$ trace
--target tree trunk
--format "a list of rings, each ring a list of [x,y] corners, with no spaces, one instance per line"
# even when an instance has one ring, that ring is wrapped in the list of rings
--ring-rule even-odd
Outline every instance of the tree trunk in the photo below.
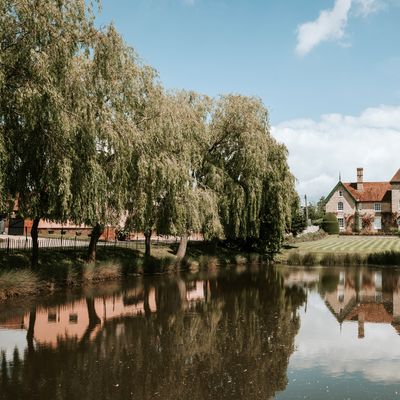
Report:
[[[148,318],[151,316],[151,311],[149,303],[149,296],[150,294],[148,282],[147,284],[145,281],[144,286],[144,307],[145,317]]]
[[[31,229],[32,247],[31,265],[32,269],[36,269],[38,265],[39,255],[38,233],[38,228],[40,219],[38,218],[33,219],[33,224]]]
[[[87,262],[95,262],[96,260],[96,250],[98,241],[104,230],[103,226],[97,223],[94,227],[92,231],[87,255]]]
[[[151,238],[152,232],[151,230],[147,230],[144,232],[145,240],[145,256],[150,256],[151,252]]]
[[[91,330],[93,330],[95,326],[96,326],[101,323],[101,321],[96,312],[94,298],[86,298],[87,312],[88,310],[89,325],[88,325]]]
[[[101,324],[101,320],[98,316],[95,307],[95,302],[94,298],[86,298],[86,302],[88,314],[89,322],[88,326],[85,331],[85,332],[80,341],[81,345],[83,345],[89,341],[92,333],[95,329],[97,325]]]
[[[186,233],[182,235],[178,249],[176,255],[178,259],[181,259],[185,257],[187,248],[188,238],[188,233]]]
[[[32,309],[30,312],[29,317],[29,324],[27,334],[27,338],[28,350],[31,354],[34,350],[34,330],[36,319],[36,309]]]

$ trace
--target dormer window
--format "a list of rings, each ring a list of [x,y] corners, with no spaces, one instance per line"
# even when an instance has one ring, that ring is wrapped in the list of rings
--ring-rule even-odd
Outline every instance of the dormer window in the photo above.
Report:
[[[344,206],[343,202],[338,202],[338,211],[343,211],[344,210]]]
[[[381,212],[381,203],[374,203],[374,211],[377,212]]]

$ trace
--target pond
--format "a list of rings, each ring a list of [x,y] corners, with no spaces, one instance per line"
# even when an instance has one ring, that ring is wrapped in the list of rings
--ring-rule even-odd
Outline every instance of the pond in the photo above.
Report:
[[[252,265],[223,271],[213,270],[201,273],[136,278],[122,284],[115,282],[82,289],[70,290],[45,298],[19,300],[0,305],[0,400],[49,399],[192,399],[391,399],[400,397],[400,271],[391,269],[310,268],[260,267]]]

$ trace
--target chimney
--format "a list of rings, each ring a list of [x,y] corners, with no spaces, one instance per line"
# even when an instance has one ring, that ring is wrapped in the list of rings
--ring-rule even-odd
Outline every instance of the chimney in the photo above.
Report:
[[[357,190],[359,191],[363,191],[364,187],[363,186],[363,174],[364,176],[363,170],[364,172],[363,168],[357,168]]]
[[[361,339],[365,337],[365,333],[364,326],[365,316],[364,312],[360,312],[358,315],[358,338]]]

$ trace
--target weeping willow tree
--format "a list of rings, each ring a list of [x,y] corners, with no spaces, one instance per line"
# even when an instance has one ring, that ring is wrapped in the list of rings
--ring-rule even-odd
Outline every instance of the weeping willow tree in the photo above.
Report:
[[[5,148],[5,130],[2,109],[0,109],[0,214],[6,210],[5,203],[6,198],[5,189],[5,172],[7,164],[6,160],[7,158],[7,154]],[[4,46],[1,41],[0,44],[0,93],[3,93],[5,88],[5,79],[4,70],[2,67],[4,54],[3,50]],[[6,5],[4,1],[0,0],[0,22],[2,21],[1,17],[6,11]],[[4,30],[0,26],[1,37],[3,37]]]
[[[158,230],[181,237],[180,243],[177,253],[177,258],[184,258],[186,251],[188,238],[191,232],[200,232],[206,240],[216,237],[221,237],[223,233],[218,211],[218,201],[216,193],[209,187],[203,184],[199,174],[201,170],[204,152],[206,151],[210,135],[208,123],[212,102],[208,97],[201,96],[192,92],[177,92],[171,99],[172,111],[176,121],[174,131],[176,136],[176,140],[179,144],[177,156],[180,174],[175,176],[179,181],[168,194],[165,199],[167,206],[162,208],[163,212],[159,221]]]
[[[83,61],[84,86],[81,92],[83,106],[79,115],[80,123],[75,137],[72,181],[73,185],[71,209],[73,221],[84,223],[93,227],[88,253],[88,261],[94,261],[96,256],[96,245],[107,223],[117,227],[123,217],[129,191],[129,171],[128,166],[134,146],[138,141],[139,135],[138,124],[142,122],[147,96],[155,76],[153,69],[142,65],[133,50],[127,46],[112,25],[103,32],[96,32],[92,53],[89,58]]]
[[[287,151],[285,147],[277,143],[270,133],[267,110],[259,99],[237,95],[228,95],[220,98],[216,103],[211,122],[212,141],[204,159],[202,177],[204,184],[211,188],[219,195],[219,211],[224,234],[228,241],[249,249],[254,249],[273,254],[278,251],[283,241],[287,222],[290,217],[290,205],[295,183],[287,164]]]
[[[75,112],[78,105],[74,96],[77,77],[76,56],[89,50],[93,26],[92,12],[82,0],[0,0],[0,29],[1,56],[0,75],[0,119],[5,140],[5,150],[9,156],[5,172],[6,177],[5,184],[8,194],[18,201],[19,214],[33,221],[31,233],[33,243],[32,258],[32,267],[38,264],[38,227],[40,219],[47,219],[61,222],[67,220],[71,195],[72,162],[74,155],[73,143],[78,121]]]
[[[188,235],[190,231],[204,232],[205,236],[212,236],[221,232],[215,193],[208,188],[201,185],[196,176],[201,160],[202,148],[207,130],[206,123],[210,102],[208,98],[189,92],[166,93],[158,86],[151,96],[151,105],[147,110],[149,116],[141,127],[143,134],[141,145],[132,158],[131,168],[132,188],[129,206],[129,225],[135,229],[144,231],[146,247],[146,255],[150,254],[151,235],[154,230],[163,235],[177,235],[182,237],[178,257],[184,257]]]
[[[6,202],[6,197],[7,199],[5,188],[5,171],[7,164],[7,155],[5,150],[4,141],[4,132],[3,125],[0,121],[0,216],[3,212],[7,211]],[[0,84],[1,86],[1,82],[0,80]],[[1,87],[0,90],[1,92]]]

